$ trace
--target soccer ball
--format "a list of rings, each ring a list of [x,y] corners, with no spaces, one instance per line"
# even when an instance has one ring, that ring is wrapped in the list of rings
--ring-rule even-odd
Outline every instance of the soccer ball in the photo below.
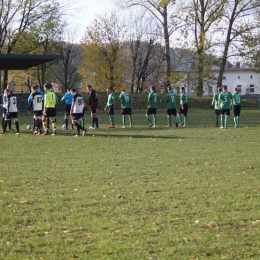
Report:
[[[64,125],[66,124],[62,125],[62,130],[66,130],[66,125]]]
[[[31,125],[27,125],[27,130],[32,131],[33,130],[33,126]]]

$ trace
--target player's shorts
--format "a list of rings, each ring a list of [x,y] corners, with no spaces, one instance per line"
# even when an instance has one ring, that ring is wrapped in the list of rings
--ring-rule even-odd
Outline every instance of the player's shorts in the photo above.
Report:
[[[176,109],[175,108],[173,109],[167,109],[167,115],[169,116],[174,115],[172,116],[176,116]]]
[[[97,107],[95,105],[94,107],[90,107],[91,111],[92,114],[93,112],[93,114],[97,112]]]
[[[67,104],[65,107],[65,116],[69,116],[70,115],[71,105],[72,104]]]
[[[18,117],[18,112],[10,112],[9,114],[5,114],[5,120],[8,121],[12,119],[17,119]]]
[[[239,116],[240,116],[241,106],[239,105],[234,105],[233,110],[234,117]]]
[[[72,119],[73,121],[77,121],[81,119],[83,115],[83,113],[73,113],[72,115]]]
[[[178,114],[184,114],[184,116],[186,116],[188,112],[188,104],[183,104],[183,110],[181,104],[179,108]]]
[[[219,116],[220,114],[220,110],[219,109],[215,109],[215,115]]]
[[[221,109],[220,112],[221,115],[228,115],[229,117],[230,113],[230,109]]]
[[[114,106],[112,105],[113,106],[108,106],[108,114],[110,115],[114,115]]]
[[[131,115],[132,113],[132,112],[131,108],[124,108],[122,111],[122,115]]]
[[[44,117],[49,117],[47,118],[51,117],[55,117],[56,115],[56,108],[46,108],[43,114]]]
[[[157,109],[155,108],[148,108],[146,112],[147,115],[153,114],[151,115],[156,115],[156,113]]]
[[[41,117],[43,115],[43,111],[41,110],[37,110],[39,111],[34,111],[34,117]]]

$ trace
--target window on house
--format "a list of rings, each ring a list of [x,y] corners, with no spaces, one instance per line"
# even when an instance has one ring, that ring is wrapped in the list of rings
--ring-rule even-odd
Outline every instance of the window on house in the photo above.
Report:
[[[252,79],[253,77],[251,74],[250,78]]]
[[[250,93],[254,93],[254,85],[250,85],[249,88],[250,86]]]
[[[237,85],[237,92],[241,93],[241,85]]]
[[[222,80],[226,80],[226,76],[223,76]]]
[[[238,76],[238,79],[240,79],[240,76]]]

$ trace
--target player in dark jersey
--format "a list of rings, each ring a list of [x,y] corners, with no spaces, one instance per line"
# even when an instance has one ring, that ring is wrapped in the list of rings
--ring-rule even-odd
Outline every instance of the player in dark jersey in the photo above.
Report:
[[[92,126],[88,128],[94,130],[99,129],[98,120],[97,114],[96,114],[98,106],[98,93],[97,91],[93,89],[91,85],[88,85],[87,87],[90,94],[89,99],[89,108],[91,112],[92,124]]]

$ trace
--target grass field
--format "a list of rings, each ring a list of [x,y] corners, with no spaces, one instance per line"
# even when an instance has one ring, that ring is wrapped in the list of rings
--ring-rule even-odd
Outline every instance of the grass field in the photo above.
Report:
[[[54,137],[50,136],[34,136],[26,129],[26,125],[32,122],[31,115],[19,113],[21,132],[20,138],[13,133],[1,135],[0,206],[1,210],[0,227],[0,259],[149,259],[260,259],[260,162],[258,157],[260,153],[260,111],[242,111],[240,127],[234,129],[232,116],[227,131],[214,127],[214,111],[190,110],[187,128],[166,128],[167,123],[164,111],[158,113],[158,124],[156,129],[149,128],[144,112],[134,111],[133,118],[133,128],[122,129],[120,112],[116,111],[116,129],[107,129],[109,122],[107,113],[99,112],[100,130],[90,132],[84,137],[72,138],[74,131],[61,131],[62,116],[58,116],[58,135]],[[86,115],[86,125],[89,126],[90,118]]]

